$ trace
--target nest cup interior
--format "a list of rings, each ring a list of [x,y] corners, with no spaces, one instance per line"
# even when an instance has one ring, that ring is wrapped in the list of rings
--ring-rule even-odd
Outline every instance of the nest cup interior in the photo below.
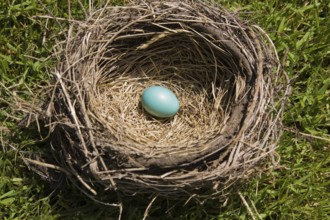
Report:
[[[98,76],[96,80],[96,90],[90,94],[90,102],[89,106],[105,129],[103,135],[107,138],[106,142],[132,154],[140,154],[146,157],[154,158],[173,155],[183,158],[190,154],[203,152],[208,143],[217,137],[222,132],[229,118],[231,107],[238,102],[244,93],[244,86],[240,77],[240,71],[236,65],[232,65],[233,60],[228,60],[228,52],[224,51],[190,29],[191,27],[182,28],[182,25],[174,23],[143,25],[143,33],[139,33],[141,29],[133,25],[118,36],[116,40],[103,45],[104,49],[96,56],[100,58],[95,67],[97,74],[89,74],[93,77]],[[180,110],[174,117],[167,119],[161,119],[150,116],[141,106],[141,95],[144,89],[153,85],[161,85],[173,91],[179,99],[180,105]],[[108,38],[106,31],[99,36],[104,40]],[[111,25],[106,30],[113,34]]]

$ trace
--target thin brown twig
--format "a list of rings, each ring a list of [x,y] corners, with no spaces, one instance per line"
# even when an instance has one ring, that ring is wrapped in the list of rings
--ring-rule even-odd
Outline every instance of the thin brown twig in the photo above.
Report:
[[[326,141],[330,143],[330,137],[328,138],[320,136],[318,136],[302,132],[298,130],[290,129],[292,128],[285,127],[284,130],[289,132],[301,135],[307,137],[320,140]]]
[[[253,220],[257,220],[256,219],[253,212],[252,211],[250,207],[244,197],[240,191],[238,193],[243,203],[247,209],[250,215]]]

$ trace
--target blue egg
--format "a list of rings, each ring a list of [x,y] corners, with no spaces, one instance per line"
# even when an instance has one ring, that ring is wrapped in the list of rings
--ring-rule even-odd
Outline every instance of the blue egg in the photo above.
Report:
[[[172,117],[173,116],[178,112],[179,108],[179,103],[178,99],[174,93],[170,90],[164,87],[160,86],[152,86],[150,87],[145,89],[143,92],[141,99],[142,105],[147,112],[152,115],[157,117],[164,118]]]

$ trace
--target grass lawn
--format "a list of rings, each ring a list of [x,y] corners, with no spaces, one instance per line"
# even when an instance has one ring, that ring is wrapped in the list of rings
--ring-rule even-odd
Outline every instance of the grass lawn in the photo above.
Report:
[[[218,0],[222,5],[264,28],[270,35],[276,46],[285,68],[291,79],[292,93],[289,98],[284,116],[285,128],[277,151],[281,158],[280,166],[232,189],[232,194],[226,202],[215,202],[201,206],[192,203],[183,206],[182,201],[168,201],[157,198],[149,213],[151,219],[330,219],[330,4],[328,0],[293,1],[270,0],[258,0],[242,1]],[[15,93],[27,100],[31,100],[32,94],[40,85],[46,85],[50,68],[54,65],[54,61],[48,58],[51,53],[56,40],[65,29],[66,23],[37,17],[41,15],[49,15],[66,18],[68,14],[68,0],[53,1],[49,0],[0,0],[0,7],[0,215],[0,219],[114,219],[118,214],[118,208],[101,205],[87,199],[76,189],[69,186],[55,190],[28,169],[20,155],[48,146],[41,142],[34,142],[33,136],[38,137],[38,133],[33,130],[22,130],[18,125],[24,114],[10,109],[10,104],[13,100],[9,94]],[[124,209],[123,219],[142,219],[150,199],[142,197],[132,198],[127,197],[123,199]],[[71,8],[72,15],[77,19],[82,18],[83,12],[77,1],[73,1]],[[123,1],[111,1],[117,5]],[[243,197],[248,206],[243,204]],[[88,1],[84,0],[84,4],[88,5]]]

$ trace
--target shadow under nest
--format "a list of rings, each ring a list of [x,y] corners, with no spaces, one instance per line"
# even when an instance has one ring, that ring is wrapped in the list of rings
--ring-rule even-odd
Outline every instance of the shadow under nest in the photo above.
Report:
[[[229,186],[239,179],[246,178],[269,161],[277,162],[275,151],[280,133],[280,121],[284,98],[287,93],[287,82],[285,76],[279,67],[278,57],[271,41],[265,32],[257,26],[247,24],[222,8],[197,1],[174,1],[156,2],[146,4],[137,2],[127,6],[107,7],[95,11],[84,21],[76,21],[71,23],[72,30],[60,50],[59,62],[53,73],[52,91],[49,95],[44,113],[39,115],[40,120],[49,125],[52,132],[50,139],[53,159],[70,180],[76,183],[87,193],[97,197],[100,192],[117,190],[128,194],[151,193],[167,197],[188,196],[195,194],[207,198],[221,194],[225,194]],[[140,100],[142,91],[152,85],[162,85],[172,90],[180,99],[180,110],[173,118],[161,120],[148,115],[141,107]]]

